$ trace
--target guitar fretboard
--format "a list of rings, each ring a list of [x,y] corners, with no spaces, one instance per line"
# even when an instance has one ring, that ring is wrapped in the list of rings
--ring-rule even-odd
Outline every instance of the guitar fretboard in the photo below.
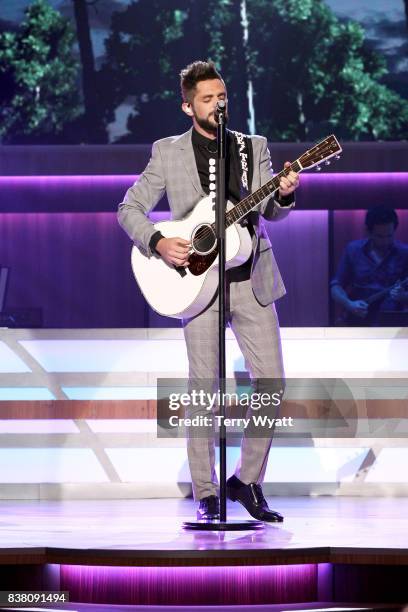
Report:
[[[296,161],[276,175],[260,188],[253,193],[249,195],[238,203],[230,210],[226,213],[225,220],[225,224],[226,228],[242,219],[261,202],[279,188],[280,180],[283,176],[288,175],[290,171],[299,172],[303,169],[297,159]]]

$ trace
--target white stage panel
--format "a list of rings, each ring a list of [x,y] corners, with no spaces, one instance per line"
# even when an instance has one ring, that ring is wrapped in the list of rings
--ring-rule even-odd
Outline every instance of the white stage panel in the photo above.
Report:
[[[293,448],[280,447],[271,449],[268,465],[265,476],[265,482],[280,483],[328,483],[351,482],[355,477],[368,452],[369,448],[307,448],[303,447]],[[107,449],[107,453],[120,476],[122,481],[127,482],[182,483],[190,481],[186,451],[184,447],[178,448],[166,448],[137,448]],[[228,476],[234,472],[240,453],[240,447],[229,447],[227,455],[227,464]],[[218,455],[218,448],[216,453],[217,471],[219,472]]]
[[[107,454],[123,482],[158,483],[164,482],[167,483],[190,482],[190,474],[187,462],[187,455],[185,447],[179,448],[114,448],[106,449]]]
[[[73,420],[63,419],[36,419],[22,419],[10,420],[0,420],[0,434],[75,434],[79,433],[79,429]]]
[[[102,386],[98,387],[62,387],[63,391],[69,399],[76,400],[146,400],[148,399],[157,400],[157,392],[156,387],[115,387]]]
[[[98,339],[43,339],[19,340],[21,344],[46,372],[84,372],[92,373],[99,372],[120,373],[127,372],[166,377],[171,373],[177,376],[186,376],[188,369],[186,350],[181,330],[174,330],[181,333],[169,338],[131,339],[101,339],[102,330],[97,331]],[[304,376],[311,377],[325,376],[358,377],[392,376],[407,371],[408,337],[393,337],[390,333],[385,337],[375,337],[376,330],[370,330],[373,335],[369,337],[353,337],[351,331],[345,328],[344,335],[324,336],[324,329],[317,338],[313,330],[301,329],[282,330],[282,346],[286,373],[288,377]],[[245,370],[243,357],[235,340],[229,331],[227,335],[227,376]],[[23,363],[4,345],[2,354],[0,350],[0,369],[5,372],[30,370],[12,369]],[[14,366],[9,365],[11,355],[14,360]]]
[[[22,373],[31,372],[31,370],[5,343],[0,341],[0,373]]]
[[[370,449],[353,447],[349,448],[280,447],[276,448],[272,447],[269,455],[269,459],[264,481],[270,482],[293,483],[299,482],[308,483],[325,483],[348,482],[352,481]]]
[[[187,365],[187,357],[183,340],[156,341],[148,340],[62,340],[38,340],[20,341],[21,345],[32,355],[47,372],[148,372],[167,371],[175,366],[177,371],[186,371]]]
[[[378,339],[374,338],[326,338],[322,339],[287,339],[283,341],[283,352],[286,374],[292,377],[301,372],[306,372],[309,377],[325,375],[343,376],[364,375],[371,376],[378,372],[398,372],[406,369],[407,365],[408,345],[408,338],[382,338]]]
[[[157,419],[96,419],[92,420],[88,419],[86,422],[91,430],[95,433],[101,433],[105,434],[116,433],[132,433],[143,434],[147,433],[152,434],[156,437],[157,431]]]
[[[97,483],[110,482],[92,450],[84,448],[0,448],[0,483]]]
[[[56,398],[48,388],[34,387],[0,387],[0,401],[21,401],[44,400],[53,400]]]
[[[366,476],[366,482],[376,483],[380,482],[389,483],[408,483],[408,448],[383,448],[377,457],[375,462]]]

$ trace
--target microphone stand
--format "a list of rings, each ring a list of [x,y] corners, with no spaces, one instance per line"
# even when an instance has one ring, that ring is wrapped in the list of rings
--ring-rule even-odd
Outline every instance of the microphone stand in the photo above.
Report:
[[[226,245],[225,228],[226,198],[226,173],[225,169],[226,155],[226,105],[225,101],[219,101],[215,115],[217,122],[216,195],[215,202],[216,215],[215,222],[215,231],[217,242],[219,274],[218,297],[219,312],[218,331],[218,345],[219,349],[218,378],[220,427],[219,433],[220,473],[220,520],[204,521],[206,520],[187,521],[182,524],[184,528],[194,530],[216,531],[247,530],[256,530],[264,528],[264,523],[256,520],[233,520],[227,521],[226,494],[226,428],[224,423],[225,415],[226,369],[226,348],[225,341],[226,319],[226,297],[225,274]]]

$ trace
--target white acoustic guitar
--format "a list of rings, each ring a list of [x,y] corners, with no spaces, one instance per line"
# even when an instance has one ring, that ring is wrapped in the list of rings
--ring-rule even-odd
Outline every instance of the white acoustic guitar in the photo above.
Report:
[[[214,198],[210,195],[199,202],[184,220],[158,222],[154,227],[167,238],[180,237],[190,241],[191,247],[188,267],[179,267],[167,264],[160,256],[147,257],[135,245],[132,249],[131,261],[134,275],[145,298],[152,308],[161,315],[177,318],[187,318],[197,315],[207,306],[218,287],[218,256],[215,229]],[[334,156],[338,156],[342,149],[335,136],[331,135],[308,151],[253,193],[234,205],[228,201],[225,218],[226,232],[226,268],[236,267],[248,260],[252,250],[252,240],[247,228],[238,224],[244,217],[278,189],[281,177],[291,170],[297,172],[314,167]]]

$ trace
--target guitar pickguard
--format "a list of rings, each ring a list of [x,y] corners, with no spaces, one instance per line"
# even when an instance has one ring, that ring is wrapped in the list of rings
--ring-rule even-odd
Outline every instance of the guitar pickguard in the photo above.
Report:
[[[216,258],[218,254],[218,250],[216,247],[212,252],[206,255],[200,255],[196,253],[192,253],[189,257],[189,264],[188,268],[191,274],[195,276],[199,276],[208,270]]]

